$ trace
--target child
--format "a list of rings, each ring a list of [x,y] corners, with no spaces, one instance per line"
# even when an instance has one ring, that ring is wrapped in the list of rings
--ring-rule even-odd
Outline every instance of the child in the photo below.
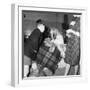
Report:
[[[56,29],[52,29],[51,33],[52,41],[50,42],[53,42],[58,49],[60,53],[61,58],[62,57],[59,63],[58,64],[58,68],[62,68],[65,67],[66,63],[64,61],[65,56],[66,46],[64,43],[64,39],[61,33]]]
[[[39,49],[39,51],[37,55],[37,63],[40,64],[41,67],[40,70],[41,71],[45,72],[43,73],[47,75],[46,76],[50,75],[54,75],[55,71],[58,67],[58,62],[60,62],[62,55],[64,56],[63,48],[62,50],[61,48],[63,47],[59,47],[60,44],[64,44],[62,43],[63,41],[63,39],[61,35],[59,39],[58,37],[59,41],[59,42],[58,44],[57,35],[54,36],[54,34],[58,33],[55,31],[54,33],[52,28],[51,30],[51,38],[46,38],[44,42]],[[55,28],[54,30],[56,30]],[[61,52],[62,54],[60,54]]]
[[[61,56],[64,57],[65,57],[65,46],[63,37],[60,32],[56,29],[52,29],[51,32],[51,36],[52,38],[51,43],[52,41],[61,53]]]
[[[41,19],[37,20],[36,22],[37,26],[36,24],[37,27],[31,34],[28,39],[27,43],[24,44],[24,70],[25,68],[24,73],[25,71],[24,75],[25,77],[30,75],[30,67],[31,69],[32,60],[35,60],[36,58],[37,53],[41,43],[43,36],[43,32],[45,31],[45,27]],[[26,74],[25,75],[25,73],[26,73]]]

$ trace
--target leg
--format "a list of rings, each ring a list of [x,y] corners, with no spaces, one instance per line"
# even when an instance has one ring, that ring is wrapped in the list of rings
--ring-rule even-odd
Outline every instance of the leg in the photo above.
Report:
[[[81,73],[80,69],[80,65],[79,63],[78,68],[77,75],[80,75],[80,71]]]
[[[25,77],[29,76],[30,72],[30,68],[32,63],[32,61],[28,56],[24,55],[24,77]]]
[[[79,65],[75,65],[75,75],[77,75],[79,67]]]
[[[65,74],[63,75],[68,75],[70,69],[70,65],[68,64],[66,64]]]
[[[33,65],[29,65],[28,70],[27,77],[29,77],[31,73],[31,66]]]
[[[29,71],[29,66],[28,65],[24,65],[24,77],[27,77],[27,75]]]

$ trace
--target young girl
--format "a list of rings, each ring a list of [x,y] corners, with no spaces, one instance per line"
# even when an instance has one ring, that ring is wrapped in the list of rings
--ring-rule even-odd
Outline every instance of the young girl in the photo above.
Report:
[[[65,57],[65,50],[66,50],[63,37],[60,32],[56,29],[52,29],[51,32],[51,36],[52,38],[51,43],[52,41],[61,53],[61,56],[64,57]]]
[[[51,38],[46,38],[44,42],[41,46],[37,55],[37,63],[40,64],[41,68],[40,66],[40,71],[41,71],[45,72],[43,73],[47,75],[46,76],[50,75],[54,75],[55,71],[58,67],[58,63],[60,62],[62,56],[63,58],[65,56],[64,49],[63,47],[62,47],[64,43],[63,44],[63,39],[62,35],[58,33],[57,29],[53,28],[54,29],[51,29],[50,35],[51,33]]]
[[[64,61],[65,56],[66,46],[64,43],[64,39],[61,33],[56,29],[52,29],[51,32],[52,41],[50,42],[53,42],[58,49],[60,53],[61,58],[62,57],[59,63],[58,64],[58,68],[62,68],[65,67],[66,63]]]

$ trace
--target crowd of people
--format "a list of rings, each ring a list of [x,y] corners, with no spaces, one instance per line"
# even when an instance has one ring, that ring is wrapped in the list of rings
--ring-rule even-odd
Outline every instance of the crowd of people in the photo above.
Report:
[[[36,29],[33,30],[32,33],[27,36],[28,35],[24,35],[28,38],[24,38],[24,77],[37,76],[35,77],[42,76],[51,76],[55,75],[55,71],[59,68],[63,68],[64,67],[66,68],[65,71],[64,75],[69,75],[70,69],[73,65],[75,68],[75,75],[78,75],[78,72],[80,64],[80,17],[76,16],[73,16],[73,18],[69,25],[69,29],[67,31],[66,29],[67,43],[64,43],[64,41],[63,34],[57,28],[53,27],[49,27],[46,25],[45,25],[44,21],[40,19],[36,21]]]

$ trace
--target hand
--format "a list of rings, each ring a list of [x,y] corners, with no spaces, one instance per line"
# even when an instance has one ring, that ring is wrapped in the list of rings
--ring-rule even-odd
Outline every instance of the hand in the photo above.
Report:
[[[46,38],[45,41],[46,42],[50,43],[49,42],[51,41],[50,38]]]
[[[56,47],[50,47],[49,50],[50,52],[54,52],[55,48]]]
[[[51,41],[50,38],[46,38],[44,42],[46,46],[51,47],[52,43],[51,45]]]
[[[45,46],[50,47],[51,47],[51,44],[47,43],[45,43]]]
[[[61,52],[61,55],[64,59],[65,57],[65,53],[63,52]]]

